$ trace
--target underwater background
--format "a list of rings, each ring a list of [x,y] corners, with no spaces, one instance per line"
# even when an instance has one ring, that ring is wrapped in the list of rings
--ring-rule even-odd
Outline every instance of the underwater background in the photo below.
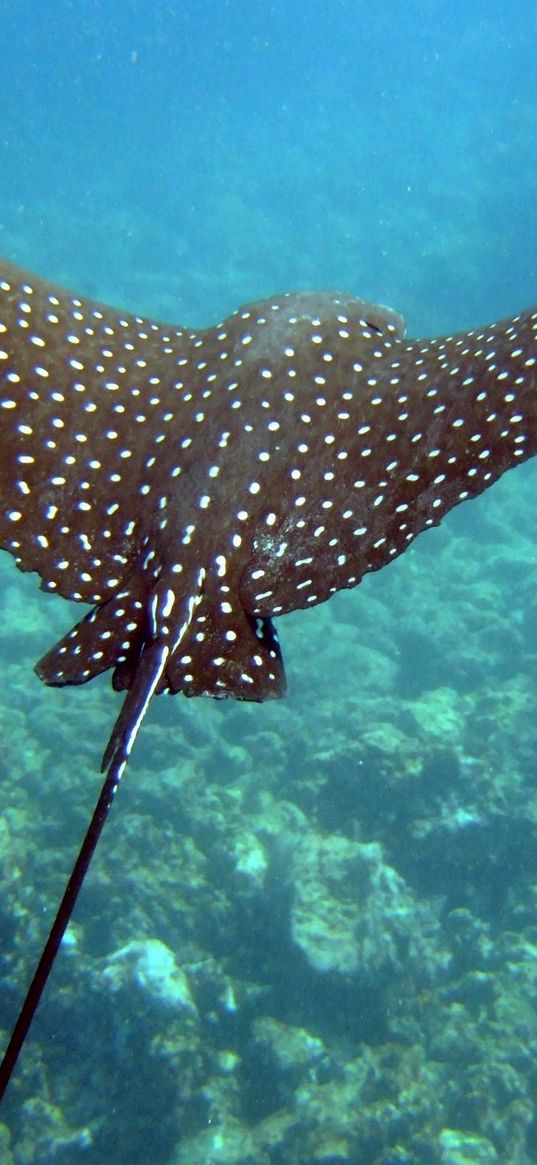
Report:
[[[88,877],[77,911],[4,1103],[0,1133],[1,1165],[312,1165],[530,1165],[537,1162],[537,468],[530,462],[423,537],[386,570],[314,610],[278,620],[290,688],[286,701],[257,706],[180,699],[154,701]],[[336,288],[389,304],[405,314],[410,335],[437,334],[496,320],[537,302],[537,12],[527,3],[329,0],[184,0],[179,4],[150,0],[52,0],[45,6],[0,0],[0,254],[80,293],[165,320],[199,326],[211,324],[250,299],[297,288]],[[106,677],[84,689],[48,690],[35,678],[32,665],[81,613],[46,595],[4,555],[0,628],[0,1027],[6,1040],[97,796],[101,753],[120,705]]]

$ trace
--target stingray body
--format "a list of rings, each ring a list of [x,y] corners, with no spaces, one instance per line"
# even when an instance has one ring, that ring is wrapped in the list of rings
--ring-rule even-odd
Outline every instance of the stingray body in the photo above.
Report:
[[[285,677],[273,616],[319,603],[400,555],[421,531],[436,524],[455,505],[482,492],[506,470],[537,452],[537,311],[481,329],[435,340],[406,340],[403,319],[393,311],[342,294],[297,293],[247,305],[218,326],[198,332],[163,326],[71,295],[6,263],[0,263],[0,545],[14,555],[20,569],[39,573],[42,589],[91,605],[90,613],[36,665],[39,676],[50,685],[78,684],[112,668],[114,686],[128,693],[104,755],[105,785],[0,1074],[5,1088],[54,958],[128,755],[153,694],[164,691],[261,701],[284,693]]]

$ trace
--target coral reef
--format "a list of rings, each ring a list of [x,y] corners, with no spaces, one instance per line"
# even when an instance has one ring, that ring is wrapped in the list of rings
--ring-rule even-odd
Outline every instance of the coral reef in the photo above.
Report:
[[[146,1159],[149,1128],[152,1160],[167,1165],[312,1165],[431,1165],[471,1165],[501,1161],[530,1165],[537,1160],[537,1127],[533,1106],[537,1029],[537,867],[534,769],[536,696],[530,680],[537,641],[528,616],[513,619],[511,581],[517,560],[525,561],[524,495],[506,491],[487,517],[493,533],[496,506],[512,507],[511,558],[499,557],[494,538],[477,543],[465,528],[440,532],[430,540],[435,573],[446,564],[442,604],[429,624],[433,585],[427,545],[372,584],[303,620],[291,616],[283,628],[296,693],[284,704],[258,708],[163,702],[150,722],[112,817],[6,1105],[3,1155],[10,1165],[102,1164],[133,1165]],[[91,722],[91,739],[103,737],[112,714],[106,689],[58,695],[33,684],[8,634],[16,616],[3,625],[4,655],[12,705],[3,716],[4,807],[0,821],[0,873],[3,934],[1,1021],[6,1030],[43,933],[43,912],[51,910],[95,792],[93,747],[83,726]],[[28,652],[40,630],[35,620],[28,625]],[[320,654],[329,685],[313,667]],[[412,585],[415,601],[409,610],[403,600]],[[473,563],[464,549],[471,536]]]

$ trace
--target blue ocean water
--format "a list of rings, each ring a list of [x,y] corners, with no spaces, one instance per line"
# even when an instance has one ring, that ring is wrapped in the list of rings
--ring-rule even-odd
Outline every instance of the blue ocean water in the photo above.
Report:
[[[537,859],[535,775],[536,650],[535,468],[530,464],[427,535],[389,570],[317,610],[280,621],[291,694],[283,705],[259,708],[164,700],[153,709],[78,909],[71,940],[53,977],[5,1105],[5,1165],[213,1162],[384,1165],[537,1160],[534,1096]],[[318,1],[280,3],[54,0],[45,10],[2,0],[1,17],[0,250],[7,258],[81,293],[169,321],[208,325],[246,301],[290,288],[339,288],[392,305],[406,315],[410,335],[437,334],[508,316],[537,300],[537,74],[537,16],[527,4]],[[106,682],[78,691],[45,691],[32,674],[32,663],[68,625],[74,611],[38,594],[34,578],[19,578],[10,561],[2,564],[2,775],[0,1023],[7,1032],[97,792],[99,758],[118,705]]]

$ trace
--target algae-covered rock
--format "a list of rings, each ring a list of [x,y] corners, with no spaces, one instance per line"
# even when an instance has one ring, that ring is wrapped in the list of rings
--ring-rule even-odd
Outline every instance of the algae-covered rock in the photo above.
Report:
[[[442,687],[425,692],[418,698],[412,701],[407,705],[420,729],[426,737],[431,737],[442,743],[455,745],[460,743],[465,726],[464,705],[463,701],[456,691],[448,687]]]
[[[269,1048],[283,1071],[314,1065],[325,1057],[326,1051],[322,1040],[314,1036],[308,1031],[281,1023],[269,1017],[264,1017],[254,1021],[254,1030],[257,1042]]]
[[[108,956],[102,977],[116,990],[124,983],[126,977],[132,977],[139,987],[155,999],[170,1007],[196,1014],[196,1009],[191,993],[187,977],[182,969],[177,965],[174,955],[164,943],[154,938],[132,942]]]
[[[240,836],[236,839],[234,848],[236,867],[237,872],[247,880],[258,886],[262,886],[268,866],[268,858],[265,848],[253,832],[244,830]]]
[[[492,1143],[486,1138],[454,1129],[446,1128],[440,1133],[439,1144],[441,1165],[495,1165],[498,1161],[498,1156]]]
[[[228,1120],[214,1128],[208,1129],[193,1137],[186,1137],[171,1160],[170,1165],[269,1165],[269,1158],[260,1149],[252,1132],[238,1121]]]
[[[431,909],[424,908],[415,898],[402,877],[384,859],[382,847],[376,842],[365,844],[335,835],[324,837],[309,833],[298,842],[294,852],[295,892],[292,914],[292,937],[314,970],[351,975],[357,972],[370,973],[380,968],[399,967],[401,960],[401,946],[405,947],[407,957],[419,956],[423,969],[444,965],[446,958],[438,942],[438,924]]]
[[[84,1159],[85,1152],[93,1144],[93,1134],[88,1126],[76,1129],[69,1126],[60,1107],[39,1097],[34,1097],[24,1102],[22,1117],[22,1135],[17,1140],[15,1151],[15,1160],[18,1165],[43,1165],[55,1161],[62,1165],[71,1165],[76,1161]],[[3,1156],[1,1165],[5,1165]]]
[[[0,1124],[0,1160],[3,1165],[15,1165],[15,1160],[12,1153],[12,1140],[10,1132],[8,1128],[5,1124]]]

